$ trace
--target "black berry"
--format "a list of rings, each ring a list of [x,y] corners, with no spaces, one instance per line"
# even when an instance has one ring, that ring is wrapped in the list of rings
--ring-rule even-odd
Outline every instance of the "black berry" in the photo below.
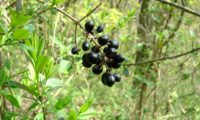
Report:
[[[74,54],[78,54],[79,50],[77,47],[73,47],[71,50],[71,53]]]
[[[109,73],[104,73],[102,76],[101,80],[104,85],[107,85],[106,81],[108,74]]]
[[[90,43],[88,41],[84,41],[82,45],[82,49],[85,51],[89,50],[90,47]]]
[[[99,33],[103,32],[104,28],[103,25],[99,25],[96,30],[97,32],[98,33]]]
[[[102,35],[104,36],[100,36],[98,39],[98,43],[102,46],[107,44],[109,40],[109,37],[106,35]]]
[[[121,76],[119,74],[115,73],[114,75],[115,79],[116,82],[120,82],[121,80]]]
[[[116,62],[120,63],[124,61],[126,59],[121,55],[119,54],[114,57],[115,62]]]
[[[99,59],[100,59],[99,54],[94,52],[90,52],[87,56],[88,62],[93,64],[98,63]]]
[[[108,47],[106,51],[105,49],[106,54],[105,52],[106,56],[111,57],[115,56],[117,52],[118,51],[114,48],[110,47]]]
[[[94,27],[94,22],[93,21],[89,21],[85,23],[85,28],[87,32],[91,33]]]
[[[93,66],[92,70],[94,74],[99,74],[103,71],[103,67],[100,65],[97,65]]]
[[[119,48],[119,42],[116,40],[112,40],[108,42],[111,43],[107,46],[112,47],[114,48],[117,49]]]
[[[90,62],[84,61],[82,63],[84,67],[89,68],[93,65],[89,63]]]
[[[107,86],[112,87],[115,82],[115,78],[113,74],[109,73],[106,78],[106,82]]]
[[[121,63],[118,63],[113,61],[112,63],[111,61],[111,66],[114,68],[119,68],[121,65]]]

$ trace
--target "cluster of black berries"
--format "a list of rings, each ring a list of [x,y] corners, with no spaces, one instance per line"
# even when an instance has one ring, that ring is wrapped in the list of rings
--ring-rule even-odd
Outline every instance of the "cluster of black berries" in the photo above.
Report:
[[[119,42],[116,40],[110,40],[108,36],[106,35],[102,35],[98,37],[95,37],[94,34],[103,32],[104,28],[102,25],[99,25],[96,29],[96,31],[94,31],[94,25],[93,21],[89,21],[85,23],[85,28],[87,37],[88,39],[90,34],[93,38],[91,38],[91,41],[87,40],[85,40],[82,44],[82,50],[86,52],[84,54],[82,57],[82,63],[84,67],[88,68],[92,67],[92,72],[95,74],[99,74],[103,72],[103,65],[107,66],[106,67],[106,71],[102,76],[102,82],[103,84],[111,87],[115,82],[119,82],[121,80],[121,76],[119,74],[115,73],[111,73],[112,68],[118,68],[120,67],[122,62],[125,60],[123,56],[117,53],[117,49],[119,48]],[[78,54],[79,50],[81,50],[76,47],[73,47],[71,51],[73,55],[74,54]],[[93,46],[91,46],[91,45],[90,41],[96,44]]]

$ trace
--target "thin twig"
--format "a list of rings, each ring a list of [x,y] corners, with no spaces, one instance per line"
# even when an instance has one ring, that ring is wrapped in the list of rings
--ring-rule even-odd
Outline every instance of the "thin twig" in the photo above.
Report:
[[[141,62],[136,63],[124,64],[124,66],[140,65],[145,64],[152,63],[165,60],[178,58],[192,53],[200,50],[200,47],[193,49],[184,53],[182,53],[180,54],[167,57],[160,58],[147,61]]]
[[[75,34],[74,38],[75,36],[74,40],[75,38],[74,43],[77,48],[77,36],[76,38],[77,34],[77,25],[75,25],[75,32],[74,36]]]
[[[103,4],[101,3],[100,2],[97,6],[88,13],[83,17],[78,21],[80,22],[90,15],[98,8]]]
[[[179,4],[171,2],[164,0],[155,0],[164,4],[165,4],[175,7],[182,10],[186,12],[194,15],[200,17],[200,13],[196,11],[189,8],[183,6]]]
[[[14,6],[16,3],[16,1],[14,1],[14,2],[10,4],[10,5],[6,7],[6,9],[10,9],[9,8]]]
[[[77,19],[73,17],[69,14],[60,9],[61,8],[54,7],[54,9],[55,9],[63,14],[73,21],[75,24],[80,24]]]

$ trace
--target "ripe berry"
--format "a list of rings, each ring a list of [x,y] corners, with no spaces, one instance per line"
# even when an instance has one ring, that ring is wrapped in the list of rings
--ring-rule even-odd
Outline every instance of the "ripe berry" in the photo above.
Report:
[[[109,47],[105,47],[103,51],[107,57],[111,58],[115,57],[116,53],[117,55],[117,50],[115,48]]]
[[[98,43],[102,46],[107,44],[109,40],[108,36],[106,35],[102,35],[104,36],[100,36],[98,39]]]
[[[116,40],[112,40],[108,42],[111,43],[107,46],[112,47],[114,48],[117,49],[119,48],[119,42]]]
[[[89,68],[93,65],[89,63],[90,62],[84,61],[82,63],[84,67]]]
[[[94,52],[90,52],[89,54],[88,52],[87,58],[88,62],[93,64],[98,63],[99,59],[100,59],[99,54],[98,54]]]
[[[115,79],[116,82],[120,82],[121,80],[121,76],[119,74],[115,73],[114,75]]]
[[[71,50],[71,53],[74,54],[78,54],[79,50],[77,47],[73,47]]]
[[[109,73],[106,78],[106,82],[107,86],[112,87],[115,82],[115,78],[114,75]]]
[[[114,61],[120,63],[124,61],[126,59],[121,55],[119,54],[114,57]]]
[[[107,57],[112,57],[116,55],[117,51],[116,49],[111,47],[112,48],[108,47],[106,51],[105,50],[106,54]]]
[[[85,23],[85,28],[87,32],[91,33],[94,27],[94,22],[93,21],[89,21]]]
[[[112,63],[111,61],[111,66],[114,68],[119,68],[121,65],[121,63],[118,63],[113,61]]]
[[[96,33],[100,33],[103,32],[104,28],[102,25],[99,25],[96,30],[98,32]]]
[[[100,52],[100,48],[98,46],[94,46],[91,48],[93,52],[98,53]]]
[[[88,41],[84,41],[82,45],[82,49],[85,51],[89,50],[90,47],[90,43]]]
[[[104,73],[102,76],[101,80],[104,85],[107,85],[106,81],[108,74],[109,73]]]
[[[94,74],[99,74],[103,71],[103,67],[100,65],[97,65],[93,66],[92,70]]]

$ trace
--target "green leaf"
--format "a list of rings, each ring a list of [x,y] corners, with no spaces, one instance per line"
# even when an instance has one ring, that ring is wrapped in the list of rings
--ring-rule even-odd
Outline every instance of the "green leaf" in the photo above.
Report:
[[[0,86],[4,84],[4,82],[8,80],[9,78],[8,72],[6,68],[2,68],[0,71]]]
[[[48,63],[50,59],[48,56],[40,55],[42,56],[39,56],[36,62],[35,69],[37,73],[42,72],[40,71],[44,69],[44,68]]]
[[[6,82],[5,81],[4,86],[11,88],[19,88],[28,92],[33,95],[38,96],[38,94],[33,90],[32,90],[28,87],[15,81],[11,80],[10,80]]]
[[[69,116],[68,120],[77,120],[77,115],[75,111],[73,110],[72,110],[69,112]]]
[[[56,78],[51,78],[47,80],[46,85],[48,87],[53,87],[51,88],[58,87],[62,87],[64,85],[64,81]]]
[[[36,101],[32,103],[28,109],[29,110],[33,109],[34,108],[39,104],[38,101]]]
[[[53,6],[54,4],[58,4],[64,2],[66,0],[53,0],[52,2]]]
[[[79,114],[83,113],[88,110],[88,109],[91,105],[93,101],[93,99],[89,99],[87,102],[82,105],[80,109]]]
[[[24,29],[16,29],[13,34],[14,39],[16,40],[20,40],[27,39],[29,36],[29,31]]]
[[[78,116],[78,120],[89,120],[89,119],[97,114],[97,112],[93,110],[87,110],[86,112],[82,113]]]
[[[55,106],[56,109],[59,110],[63,109],[64,108],[69,104],[70,104],[72,100],[72,96],[70,95],[66,96],[65,97],[58,100]]]
[[[18,13],[17,13],[13,11],[12,13],[11,11],[11,26],[14,27],[19,27],[27,23],[31,18],[30,16],[24,15],[26,14],[22,12]]]
[[[69,69],[70,71],[72,67],[72,65],[71,61],[65,60],[61,60],[61,62],[60,62],[58,71],[62,73],[68,73]]]
[[[15,106],[19,108],[20,106],[19,102],[15,96],[13,95],[5,95],[6,99],[7,99]]]

